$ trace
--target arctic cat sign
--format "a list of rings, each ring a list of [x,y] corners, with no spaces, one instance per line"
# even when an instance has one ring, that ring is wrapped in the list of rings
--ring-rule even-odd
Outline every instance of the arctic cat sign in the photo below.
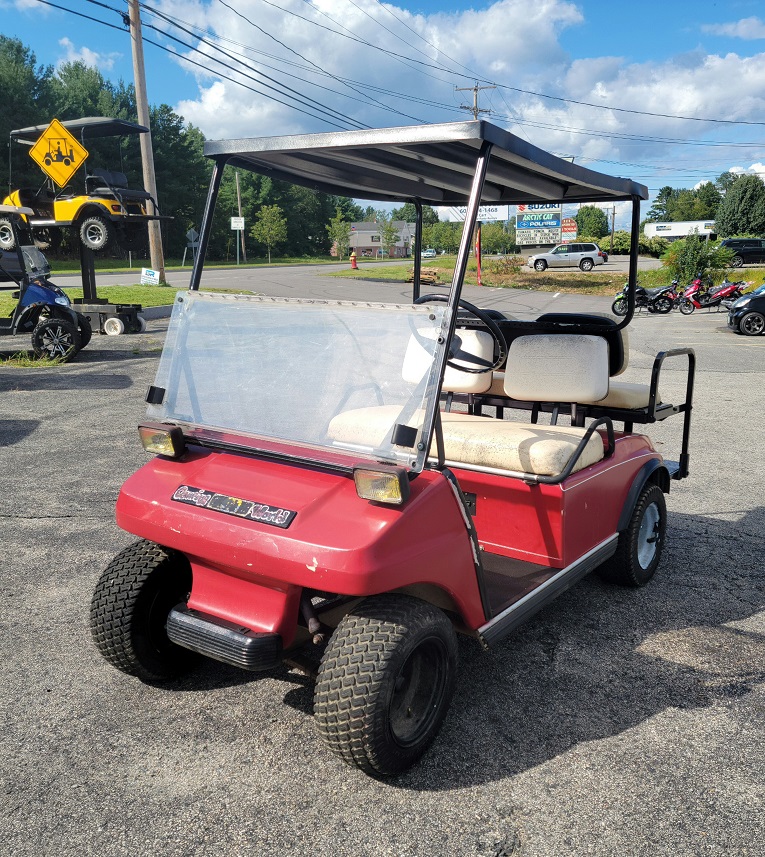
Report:
[[[553,244],[561,242],[562,208],[560,204],[552,203],[548,204],[525,204],[517,206],[516,223],[516,240],[519,245]]]

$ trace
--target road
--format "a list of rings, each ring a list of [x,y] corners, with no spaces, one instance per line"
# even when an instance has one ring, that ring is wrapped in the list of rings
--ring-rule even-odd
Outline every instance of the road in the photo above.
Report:
[[[89,600],[100,570],[132,538],[117,528],[112,514],[120,484],[146,460],[134,429],[144,413],[144,393],[154,377],[167,320],[153,320],[144,335],[96,338],[73,364],[46,369],[1,368],[0,532],[5,553],[0,587],[2,708],[0,854],[15,857],[177,855],[220,857],[308,854],[497,857],[759,855],[765,832],[765,610],[762,568],[765,480],[762,464],[762,392],[765,387],[765,337],[746,339],[725,331],[723,314],[696,313],[690,317],[641,315],[632,323],[632,360],[625,379],[646,381],[657,349],[692,343],[699,355],[690,478],[674,486],[668,500],[670,533],[662,567],[651,585],[637,592],[606,586],[596,576],[584,580],[486,655],[470,640],[461,641],[459,686],[442,734],[418,767],[395,781],[379,782],[345,766],[325,751],[313,727],[311,682],[285,669],[257,677],[210,662],[187,680],[167,686],[146,686],[109,668],[97,655],[87,629]],[[472,288],[467,299],[522,315],[550,308],[605,309],[609,300]],[[317,295],[398,300],[401,286],[324,280]],[[308,284],[299,271],[259,271],[255,291],[290,294]],[[670,419],[650,434],[669,458],[676,455],[680,425]],[[662,396],[675,399],[684,384],[679,364],[666,364]]]

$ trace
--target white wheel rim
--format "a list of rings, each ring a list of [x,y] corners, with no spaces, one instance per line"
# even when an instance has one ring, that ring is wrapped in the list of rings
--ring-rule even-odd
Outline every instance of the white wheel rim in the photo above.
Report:
[[[648,569],[657,553],[660,535],[660,514],[657,503],[653,503],[646,508],[640,524],[637,542],[637,551],[638,561],[642,569]]]

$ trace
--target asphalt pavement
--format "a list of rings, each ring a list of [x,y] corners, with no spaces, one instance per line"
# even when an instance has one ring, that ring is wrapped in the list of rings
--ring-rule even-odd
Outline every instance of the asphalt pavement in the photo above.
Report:
[[[698,364],[689,479],[671,486],[667,545],[660,570],[647,588],[627,591],[588,577],[487,654],[471,640],[461,640],[458,688],[442,734],[417,768],[393,781],[379,782],[345,766],[324,748],[313,725],[311,682],[287,668],[256,676],[210,662],[182,683],[148,686],[112,670],[97,654],[86,627],[90,597],[101,570],[133,538],[115,527],[114,505],[121,483],[146,460],[135,430],[145,411],[144,395],[154,376],[168,321],[152,319],[145,334],[116,337],[97,336],[72,364],[47,369],[0,368],[0,530],[4,549],[0,594],[2,708],[0,854],[15,857],[145,855],[435,855],[558,857],[565,855],[760,855],[765,837],[765,588],[763,574],[765,470],[761,464],[765,338],[739,338],[725,329],[725,314],[698,312],[688,317],[639,315],[632,324],[631,363],[624,379],[647,381],[655,352],[684,344],[696,347]],[[609,299],[472,288],[467,300],[521,314],[557,309],[605,310]],[[316,297],[406,300],[407,287],[321,279]],[[251,277],[252,290],[268,294],[291,293],[310,284],[279,271]],[[661,452],[676,458],[681,421],[672,418],[649,432]],[[677,398],[683,391],[682,361],[667,361],[661,387],[664,398]],[[1,351],[29,345],[23,340],[5,339]]]

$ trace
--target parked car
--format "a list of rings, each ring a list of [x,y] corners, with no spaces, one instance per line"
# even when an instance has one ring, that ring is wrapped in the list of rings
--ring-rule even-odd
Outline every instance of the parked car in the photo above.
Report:
[[[550,267],[560,267],[577,266],[583,271],[590,271],[597,265],[604,264],[606,255],[595,243],[571,243],[556,246],[552,251],[531,256],[528,260],[528,266],[541,272]]]
[[[760,239],[743,238],[739,239],[726,239],[721,242],[720,246],[731,250],[735,253],[731,261],[731,265],[736,268],[748,263],[761,262],[765,261],[765,239]]]
[[[422,258],[435,258],[437,254],[435,249],[431,248],[427,248],[422,253]]]
[[[741,296],[731,307],[728,316],[728,325],[734,332],[749,336],[762,335],[765,331],[765,288],[761,287],[753,293]]]

